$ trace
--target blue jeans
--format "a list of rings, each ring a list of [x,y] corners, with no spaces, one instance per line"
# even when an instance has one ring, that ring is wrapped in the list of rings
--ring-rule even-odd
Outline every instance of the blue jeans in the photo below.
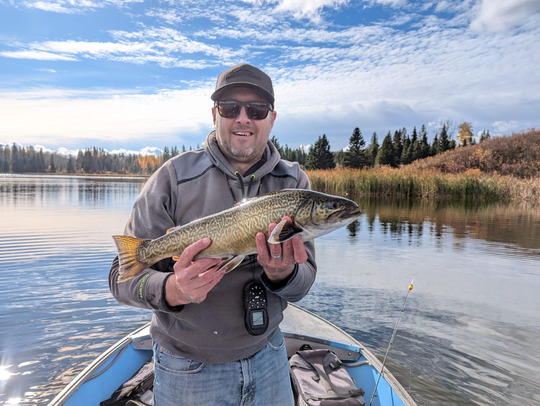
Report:
[[[173,354],[154,342],[154,406],[227,406],[290,406],[294,404],[285,345],[282,333],[278,330],[266,347],[251,357],[246,359],[225,364],[209,364],[199,363]]]

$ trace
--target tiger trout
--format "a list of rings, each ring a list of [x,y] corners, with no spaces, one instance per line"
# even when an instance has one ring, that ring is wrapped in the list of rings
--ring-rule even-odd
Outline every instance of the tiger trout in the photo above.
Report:
[[[172,229],[162,236],[155,239],[142,239],[126,236],[113,236],[118,249],[119,265],[118,283],[127,281],[162,259],[178,256],[191,244],[205,237],[211,238],[211,245],[197,254],[196,258],[223,258],[223,266],[229,272],[238,266],[246,256],[257,252],[255,238],[258,232],[266,233],[269,244],[278,244],[290,239],[296,235],[301,235],[304,241],[309,241],[346,225],[357,219],[361,214],[357,204],[349,199],[304,189],[284,189],[247,199],[231,208]],[[268,236],[268,227],[271,222],[277,224],[273,232]],[[290,217],[293,223],[281,220],[286,216]]]

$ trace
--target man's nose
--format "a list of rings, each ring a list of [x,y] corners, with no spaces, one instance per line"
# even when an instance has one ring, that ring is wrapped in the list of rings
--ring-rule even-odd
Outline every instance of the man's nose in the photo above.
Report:
[[[251,120],[248,115],[247,112],[247,107],[245,106],[240,106],[240,111],[237,117],[237,121],[240,122],[250,122]]]

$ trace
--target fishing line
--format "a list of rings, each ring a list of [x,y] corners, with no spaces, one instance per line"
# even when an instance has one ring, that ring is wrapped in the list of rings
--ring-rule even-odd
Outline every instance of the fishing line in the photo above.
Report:
[[[389,351],[392,345],[395,338],[399,323],[404,312],[409,295],[413,288],[414,278],[410,284],[402,307],[395,325],[393,331],[390,341],[385,354],[376,384],[373,391],[369,406],[372,406],[381,376],[382,376],[385,365]]]

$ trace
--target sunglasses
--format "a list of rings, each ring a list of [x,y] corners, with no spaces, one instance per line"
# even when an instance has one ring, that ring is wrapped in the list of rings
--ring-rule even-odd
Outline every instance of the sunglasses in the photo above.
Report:
[[[268,115],[269,111],[273,111],[272,106],[267,103],[258,101],[242,102],[231,100],[227,100],[223,101],[218,101],[215,105],[220,115],[224,118],[236,118],[240,113],[242,107],[245,106],[248,118],[254,120],[264,120]]]

